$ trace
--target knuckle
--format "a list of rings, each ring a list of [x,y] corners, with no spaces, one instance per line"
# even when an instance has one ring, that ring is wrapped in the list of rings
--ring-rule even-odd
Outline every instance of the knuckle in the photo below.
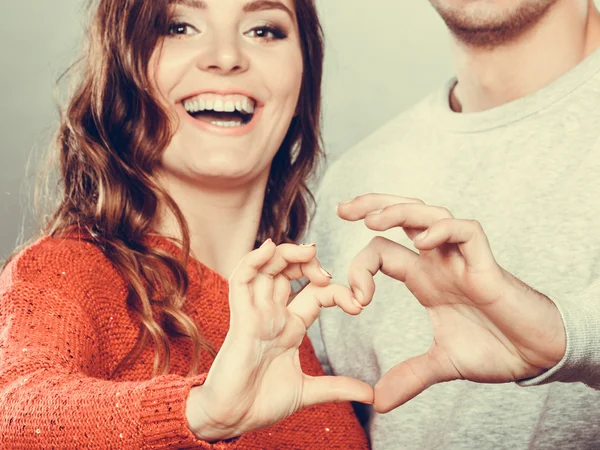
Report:
[[[361,204],[365,203],[366,204],[377,201],[381,196],[381,195],[382,194],[370,192],[372,193],[363,194],[356,197],[355,197],[354,201],[355,201]]]
[[[285,243],[284,244],[280,244],[276,247],[275,254],[277,256],[281,257],[289,252],[294,248],[292,247],[297,247],[293,244]]]
[[[439,206],[435,207],[438,213],[442,216],[446,218],[452,218],[453,216],[451,212],[448,208]]]
[[[272,279],[279,274],[279,270],[276,270],[278,269],[274,267],[270,267],[262,271],[260,275],[266,277],[270,279]]]
[[[387,241],[387,239],[381,236],[374,236],[369,243],[368,247],[377,249],[383,246]]]
[[[401,203],[397,203],[386,207],[382,210],[382,214],[392,214],[396,217],[400,216],[406,209],[406,204]]]
[[[350,286],[356,285],[360,282],[361,276],[365,269],[361,262],[357,262],[352,264],[349,269],[347,274],[347,278]]]
[[[350,299],[353,295],[351,290],[348,287],[340,285],[335,285],[335,287],[332,293],[333,300],[334,300],[336,304],[337,304],[342,301]]]
[[[363,201],[368,201],[372,194],[363,194],[358,196],[357,196],[352,199],[351,202],[360,203],[365,202]]]
[[[275,263],[271,263],[262,267],[258,272],[256,278],[265,278],[269,281],[271,281],[280,273],[282,269],[282,265]]]
[[[479,221],[477,220],[470,219],[466,221],[472,229],[473,228],[475,232],[479,232],[483,233],[483,227]]]
[[[368,215],[364,218],[364,222],[366,226],[370,228],[374,227],[378,227],[382,225],[385,221],[384,218],[385,220],[384,212],[380,212],[382,213],[372,215]]]
[[[440,219],[437,223],[438,224],[445,227],[447,226],[451,226],[456,220],[452,218],[442,218],[444,219]]]

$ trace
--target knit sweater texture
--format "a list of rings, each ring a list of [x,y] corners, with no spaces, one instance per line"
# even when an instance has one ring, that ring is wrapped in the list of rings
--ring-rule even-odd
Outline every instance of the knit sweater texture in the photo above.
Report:
[[[154,346],[149,345],[133,365],[109,379],[117,365],[135,345],[141,323],[128,309],[126,303],[128,286],[112,264],[94,243],[72,238],[63,239],[44,237],[18,254],[3,271],[0,280],[0,449],[164,449],[168,448],[241,449],[363,449],[368,447],[364,433],[349,404],[326,404],[306,408],[272,427],[248,433],[230,442],[209,443],[198,440],[189,430],[185,416],[186,399],[191,388],[202,384],[213,360],[205,353],[201,358],[199,375],[186,378],[193,346],[184,338],[171,338],[171,368],[168,375],[152,377]],[[229,328],[228,284],[226,279],[192,258],[187,267],[190,283],[184,311],[197,323],[206,340],[218,350],[222,344]],[[315,376],[324,374],[307,337],[300,348],[300,360],[305,373]],[[173,254],[180,252],[174,243],[162,238],[152,238],[156,246]]]

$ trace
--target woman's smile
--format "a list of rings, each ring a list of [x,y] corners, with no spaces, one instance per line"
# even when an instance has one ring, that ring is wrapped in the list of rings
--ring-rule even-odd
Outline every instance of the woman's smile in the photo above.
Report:
[[[174,125],[173,137],[162,158],[162,176],[205,186],[244,186],[248,188],[266,182],[272,161],[284,140],[297,110],[304,70],[304,66],[298,27],[293,2],[265,2],[233,0],[206,0],[197,4],[174,4],[170,27],[161,47],[157,49],[154,73],[155,82],[167,108],[176,113],[178,120]]]
[[[179,104],[177,109],[179,114],[185,117],[187,121],[202,131],[225,136],[240,136],[245,135],[252,131],[261,118],[264,104],[253,97],[237,89],[220,92],[213,90],[197,93],[182,100]],[[184,112],[181,111],[183,105]]]

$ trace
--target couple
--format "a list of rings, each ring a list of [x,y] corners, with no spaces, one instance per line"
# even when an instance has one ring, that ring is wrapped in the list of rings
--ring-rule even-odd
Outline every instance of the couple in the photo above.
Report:
[[[295,244],[307,233],[312,197],[306,185],[321,156],[319,125],[323,45],[313,0],[215,0],[147,1],[99,0],[89,30],[89,44],[72,97],[65,110],[55,144],[62,189],[60,203],[47,220],[41,238],[11,257],[0,278],[0,353],[1,431],[6,448],[269,448],[360,449],[373,449],[593,448],[600,439],[598,404],[600,383],[600,233],[594,222],[599,182],[600,16],[591,0],[430,0],[452,33],[457,78],[351,150],[330,168],[319,191],[317,213],[306,245]],[[293,296],[290,281],[306,277],[308,285]],[[321,263],[340,278],[335,285]]]

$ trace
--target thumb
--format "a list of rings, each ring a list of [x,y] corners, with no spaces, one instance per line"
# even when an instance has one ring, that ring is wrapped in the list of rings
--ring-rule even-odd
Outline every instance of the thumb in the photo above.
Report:
[[[374,409],[379,413],[386,413],[390,411],[412,399],[432,385],[445,381],[449,381],[456,378],[445,371],[440,363],[429,354],[427,353],[407,360],[393,367],[379,380],[374,389],[375,396]]]
[[[374,397],[373,389],[369,384],[354,378],[339,376],[323,376],[313,377],[305,375],[303,392],[302,407],[310,406],[322,403],[341,402],[345,402],[354,401],[373,405]]]

